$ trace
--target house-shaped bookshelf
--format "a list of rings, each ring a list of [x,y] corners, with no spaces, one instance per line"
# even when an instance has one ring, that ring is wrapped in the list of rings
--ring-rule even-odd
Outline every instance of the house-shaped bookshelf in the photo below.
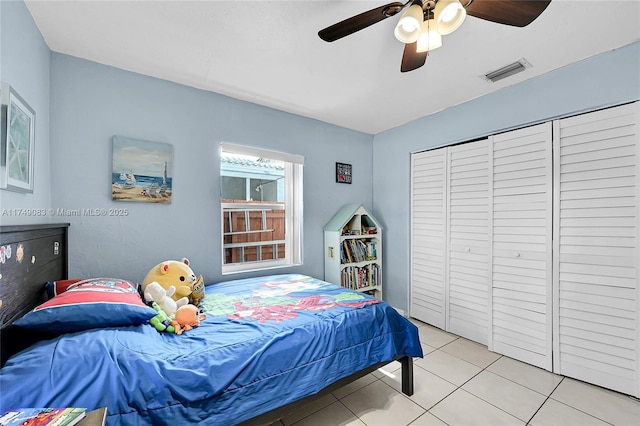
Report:
[[[382,298],[382,229],[379,222],[369,211],[359,204],[347,204],[342,207],[324,228],[325,259],[324,264],[325,272],[324,279],[329,282],[359,291],[365,292],[378,298]]]

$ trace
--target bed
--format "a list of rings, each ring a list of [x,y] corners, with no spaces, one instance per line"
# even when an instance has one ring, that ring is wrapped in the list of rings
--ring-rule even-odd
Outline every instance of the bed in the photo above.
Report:
[[[24,319],[15,312],[6,317],[3,310],[17,298],[16,285],[6,286],[2,277],[2,339],[8,348],[0,374],[0,411],[18,407],[73,406],[91,408],[108,407],[107,424],[119,425],[200,424],[230,425],[239,424],[269,424],[306,402],[396,360],[402,363],[403,393],[413,393],[412,357],[423,356],[416,327],[387,304],[374,298],[305,275],[285,274],[215,283],[206,286],[206,295],[201,306],[208,317],[199,326],[180,335],[159,332],[147,323],[96,328],[50,335],[25,330],[17,325]],[[42,290],[31,290],[31,304],[20,303],[20,312],[29,311],[43,300]],[[44,273],[47,281],[66,278],[66,267]],[[42,276],[33,285],[29,279],[17,280],[27,288],[42,289]],[[27,274],[38,276],[32,267]]]

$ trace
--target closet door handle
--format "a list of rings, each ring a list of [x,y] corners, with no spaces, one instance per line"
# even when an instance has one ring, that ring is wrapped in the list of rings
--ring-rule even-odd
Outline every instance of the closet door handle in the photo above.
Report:
[[[515,252],[514,256],[517,258],[518,258],[522,255],[518,252]]]
[[[471,248],[466,248],[466,252],[468,253],[471,252]]]

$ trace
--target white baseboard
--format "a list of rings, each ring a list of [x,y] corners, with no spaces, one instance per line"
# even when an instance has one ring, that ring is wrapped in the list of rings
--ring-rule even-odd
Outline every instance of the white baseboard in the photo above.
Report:
[[[404,311],[404,310],[397,308],[392,306],[399,314],[406,318],[407,317]]]

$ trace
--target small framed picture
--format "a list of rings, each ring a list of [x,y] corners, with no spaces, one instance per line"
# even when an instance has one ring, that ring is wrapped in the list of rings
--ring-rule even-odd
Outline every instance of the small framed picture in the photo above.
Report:
[[[117,201],[125,201],[170,204],[172,199],[172,186],[173,180],[171,171],[173,160],[173,145],[166,143],[142,140],[115,135],[112,140],[113,147],[111,180],[112,200]]]
[[[0,188],[19,192],[32,193],[34,184],[34,155],[35,133],[35,111],[18,94],[15,90],[6,83],[1,83],[0,88]]]
[[[336,182],[341,183],[352,184],[352,165],[350,164],[336,162]]]

